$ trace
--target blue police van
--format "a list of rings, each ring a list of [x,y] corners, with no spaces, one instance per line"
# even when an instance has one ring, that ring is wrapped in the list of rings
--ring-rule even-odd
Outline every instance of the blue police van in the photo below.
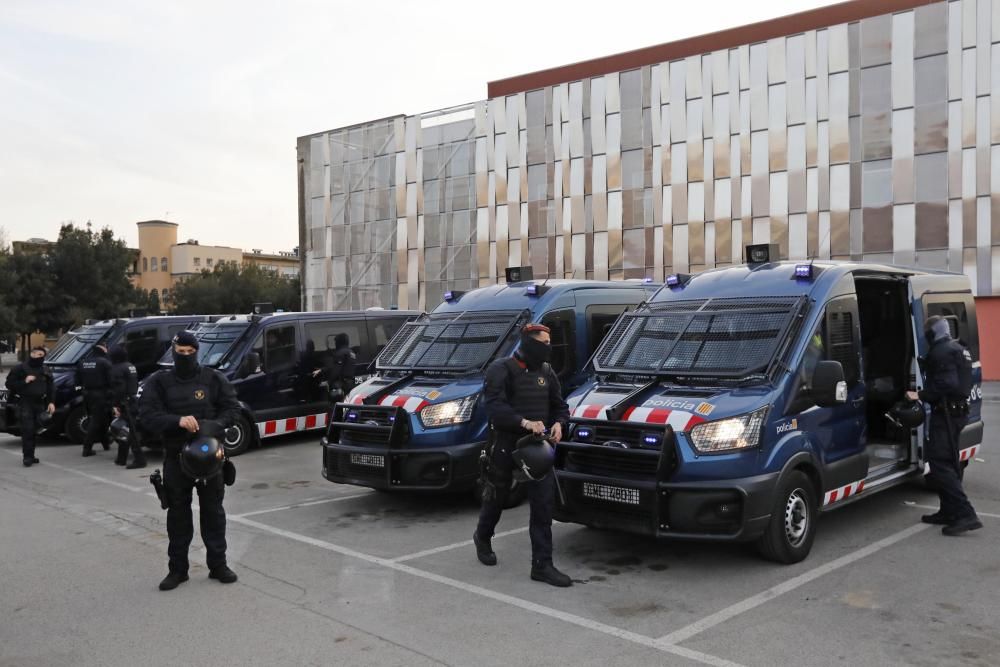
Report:
[[[199,340],[198,359],[201,364],[221,371],[233,384],[241,405],[241,414],[233,428],[227,431],[224,444],[229,456],[239,455],[266,439],[291,433],[326,428],[331,404],[326,387],[312,373],[323,368],[327,355],[333,354],[336,334],[346,334],[356,358],[356,379],[364,380],[371,362],[405,322],[420,313],[407,311],[374,309],[365,311],[311,312],[275,312],[271,304],[254,304],[254,314],[214,317],[191,330]],[[160,361],[161,368],[173,365],[169,348]],[[150,434],[143,433],[143,443],[153,447],[156,443]]]
[[[141,379],[158,369],[157,363],[173,336],[199,322],[208,321],[208,316],[193,315],[189,316],[158,316],[127,318],[87,322],[63,335],[46,357],[45,365],[53,373],[56,396],[56,410],[49,433],[64,433],[72,442],[81,443],[86,433],[87,414],[80,388],[76,386],[75,371],[79,362],[89,357],[98,343],[111,347],[119,344],[124,346]],[[8,398],[5,389],[0,389],[0,414],[6,413],[3,430],[18,432],[15,411],[7,409]]]
[[[650,296],[656,288],[644,282],[567,280],[532,281],[529,267],[508,269],[507,283],[469,291],[445,293],[445,301],[432,312],[406,324],[376,360],[377,376],[356,388],[344,403],[336,405],[326,437],[322,440],[324,477],[332,482],[352,484],[386,490],[435,491],[472,489],[479,474],[479,458],[487,438],[488,423],[482,396],[485,369],[491,361],[514,353],[522,325],[539,322],[551,328],[552,348],[551,365],[560,378],[564,391],[575,389],[585,380],[584,365],[618,317]]]
[[[801,264],[769,261],[777,249],[766,245],[748,247],[749,265],[707,271],[694,276],[672,275],[654,299],[619,320],[592,361],[593,377],[569,398],[572,420],[564,441],[557,446],[558,520],[664,538],[753,541],[765,557],[787,564],[803,560],[811,549],[819,515],[923,475],[925,426],[910,430],[893,418],[892,407],[908,390],[921,388],[920,358],[928,351],[922,328],[926,317],[939,314],[948,320],[954,337],[967,345],[974,362],[969,418],[959,441],[960,461],[973,461],[983,438],[981,372],[975,304],[966,276],[862,263],[818,261]]]

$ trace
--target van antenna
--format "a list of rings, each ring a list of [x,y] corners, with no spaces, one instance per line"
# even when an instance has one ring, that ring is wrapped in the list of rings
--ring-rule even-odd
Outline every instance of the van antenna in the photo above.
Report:
[[[830,240],[831,233],[832,229],[832,223],[828,228],[825,235],[816,246],[815,252],[808,257],[810,265],[811,267],[818,256],[821,247]]]

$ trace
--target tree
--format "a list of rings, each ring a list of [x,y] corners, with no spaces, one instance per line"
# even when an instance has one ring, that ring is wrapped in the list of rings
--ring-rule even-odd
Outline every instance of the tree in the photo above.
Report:
[[[73,305],[95,318],[112,318],[122,314],[137,303],[140,296],[130,282],[128,276],[132,261],[131,254],[123,240],[115,239],[112,230],[105,228],[95,234],[88,223],[86,228],[76,227],[72,222],[61,226],[59,237],[50,252],[57,289],[68,297]],[[77,322],[66,322],[67,326]]]
[[[9,255],[5,263],[6,274],[3,278],[3,284],[10,287],[4,290],[5,306],[13,312],[12,322],[14,330],[22,336],[22,350],[27,347],[28,338],[34,331],[55,331],[64,325],[67,311],[71,304],[71,300],[56,289],[51,258],[47,255],[21,253]]]
[[[150,315],[158,315],[161,311],[161,306],[158,293],[156,290],[152,290],[148,295],[147,302],[147,313]]]
[[[172,293],[174,311],[178,314],[201,314],[250,313],[254,302],[271,302],[275,308],[290,311],[298,310],[300,302],[300,282],[298,278],[286,278],[273,271],[250,264],[241,267],[233,264],[220,264],[212,271],[204,270],[199,274],[177,284]]]

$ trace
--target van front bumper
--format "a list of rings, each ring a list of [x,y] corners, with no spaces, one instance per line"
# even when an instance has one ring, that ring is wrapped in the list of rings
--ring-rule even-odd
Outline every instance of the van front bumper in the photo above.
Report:
[[[354,446],[331,442],[325,437],[321,441],[323,452],[323,477],[332,482],[343,483],[380,489],[419,491],[459,491],[473,488],[479,475],[479,459],[486,442],[475,442],[435,448],[404,448],[380,446]]]
[[[769,523],[780,473],[735,479],[695,482],[660,482],[653,479],[622,478],[605,475],[557,470],[558,499],[554,517],[560,521],[577,523],[597,528],[610,529],[660,538],[729,541],[751,541],[763,534]]]

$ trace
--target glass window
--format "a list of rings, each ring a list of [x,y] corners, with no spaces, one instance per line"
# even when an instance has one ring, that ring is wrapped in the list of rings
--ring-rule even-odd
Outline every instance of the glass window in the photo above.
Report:
[[[153,365],[158,361],[161,351],[156,328],[148,328],[126,333],[124,344],[130,362],[138,368]]]
[[[158,264],[156,258],[153,258],[151,264],[151,269],[149,269],[153,272],[157,272],[158,270]]]
[[[149,270],[148,267],[148,258],[143,256],[142,261],[142,271],[145,272]]]
[[[623,151],[621,155],[622,179],[622,188],[626,190],[631,189],[640,189],[644,187],[644,162],[642,150]]]
[[[200,267],[201,262],[201,258],[200,257],[197,257],[193,258],[193,265],[196,267]]]
[[[208,267],[212,267],[213,265],[213,258],[207,258],[206,260],[206,264]]]
[[[574,331],[575,313],[571,310],[552,312],[544,316],[541,323],[551,329],[551,351],[550,364],[557,375],[562,378],[572,373],[576,368],[574,347],[575,335]]]
[[[336,348],[335,338],[339,334],[346,334],[348,338],[348,343],[351,348],[360,358],[361,344],[363,337],[363,323],[350,320],[307,321],[304,326],[307,343],[307,350],[311,348],[314,355],[313,359],[303,359],[304,363],[311,364],[314,369],[323,365],[326,356]]]
[[[269,328],[265,333],[264,360],[264,368],[267,373],[294,365],[296,357],[295,329],[293,325]]]
[[[167,272],[168,268],[167,259],[166,257],[162,257],[160,263],[160,270],[163,272]]]

